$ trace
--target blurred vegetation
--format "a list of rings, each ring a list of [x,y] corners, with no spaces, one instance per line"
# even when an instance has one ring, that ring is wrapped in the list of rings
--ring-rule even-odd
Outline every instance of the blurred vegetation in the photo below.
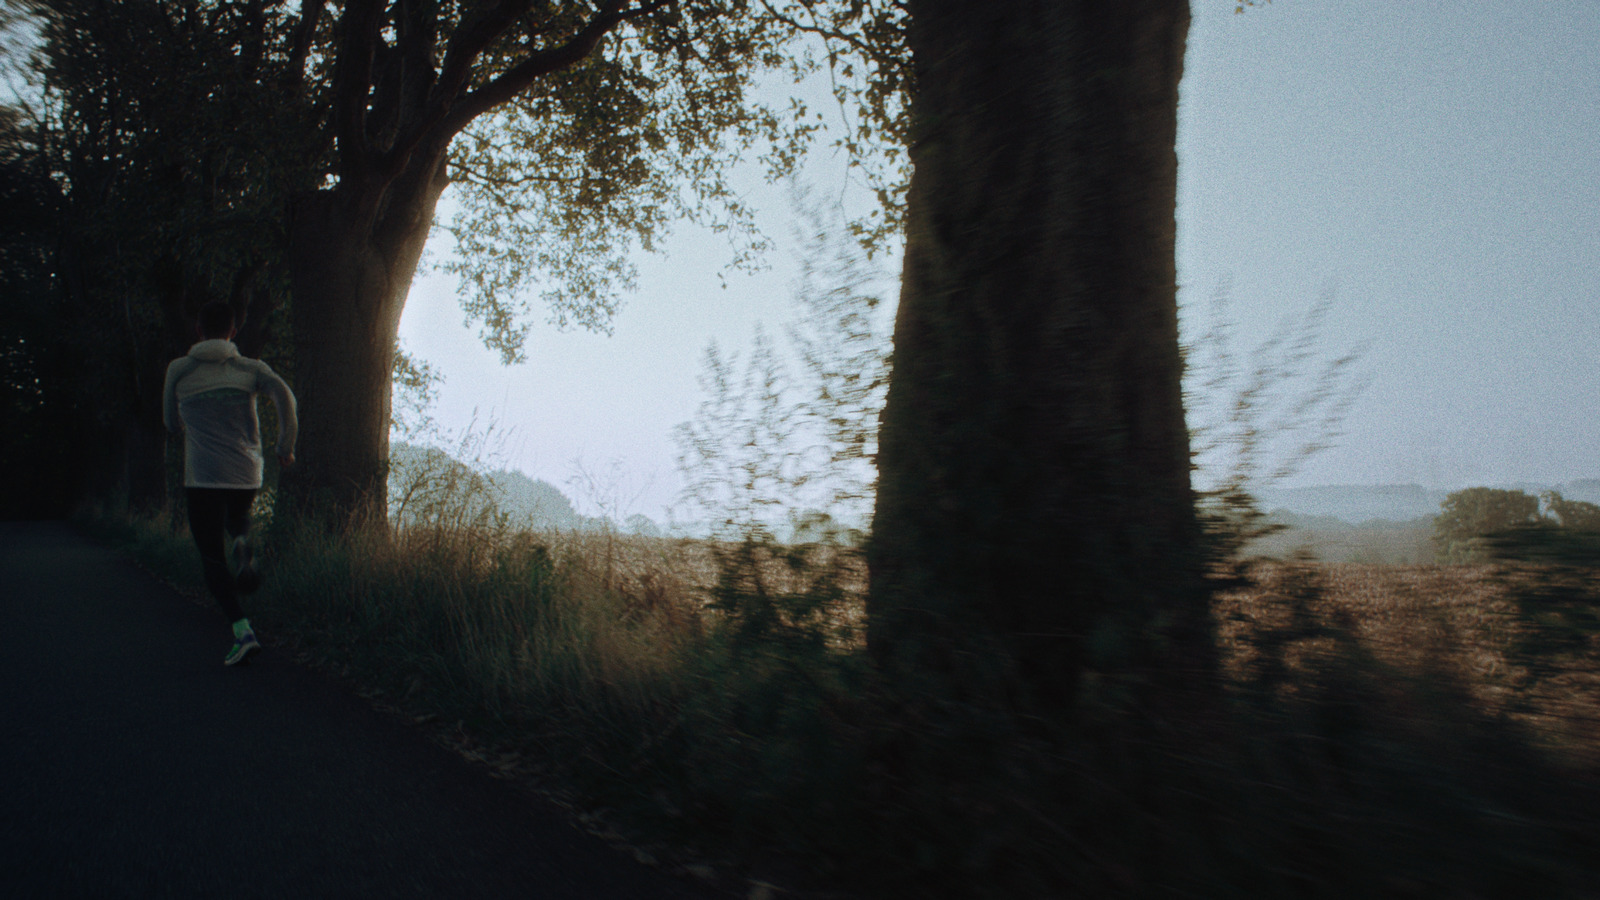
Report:
[[[493,502],[480,442],[463,439],[456,454],[423,455],[397,498],[411,498],[393,534],[332,534],[273,520],[263,529],[266,585],[248,611],[273,648],[343,674],[374,702],[408,717],[468,758],[562,799],[584,826],[665,867],[743,894],[758,880],[806,897],[1590,897],[1600,885],[1600,659],[1596,659],[1596,547],[1587,531],[1548,526],[1486,536],[1498,563],[1448,567],[1331,565],[1240,556],[1243,539],[1264,527],[1244,487],[1212,506],[1212,608],[1223,691],[1151,702],[1153,674],[1131,666],[1087,678],[1070,719],[1032,715],[1002,654],[973,640],[969,680],[958,685],[883,680],[864,652],[865,569],[854,524],[822,513],[836,490],[848,510],[874,421],[864,397],[828,386],[829,356],[864,349],[829,328],[862,335],[871,278],[823,303],[820,279],[802,286],[796,308],[811,338],[786,350],[767,340],[738,379],[728,356],[708,362],[707,405],[681,433],[693,504],[718,527],[710,538],[663,538],[516,527]],[[199,574],[179,523],[99,514],[93,526],[199,597]],[[1544,506],[1559,523],[1586,521],[1584,508],[1550,496]],[[862,253],[821,239],[809,253]],[[830,441],[836,427],[860,440]]]
[[[1570,562],[1590,540],[1588,536],[1600,533],[1600,506],[1588,502],[1566,500],[1558,491],[1547,491],[1537,497],[1520,490],[1474,487],[1452,493],[1442,502],[1440,513],[1434,518],[1434,539],[1441,563],[1480,562],[1529,554],[1547,561],[1563,560]]]
[[[0,479],[0,515],[29,518],[65,515],[76,499],[77,468],[84,456],[80,402],[73,389],[76,381],[72,329],[55,317],[51,302],[51,241],[43,225],[57,216],[59,199],[42,156],[41,135],[16,108],[0,107],[0,206],[7,214],[0,218],[0,338],[0,435],[0,470],[29,475]]]
[[[1009,702],[1003,665],[955,695],[879,683],[862,651],[859,554],[847,547],[518,532],[443,511],[384,540],[273,526],[267,537],[268,584],[249,612],[274,646],[346,675],[371,699],[409,716],[472,759],[560,795],[592,829],[619,837],[670,869],[710,873],[726,887],[752,876],[796,888],[888,897],[1408,896],[1583,897],[1597,885],[1600,670],[1593,652],[1593,576],[1552,615],[1550,594],[1522,593],[1484,567],[1421,569],[1254,563],[1247,583],[1217,595],[1216,608],[1227,689],[1223,704],[1196,709],[1132,707],[1118,683],[1085,690],[1074,726],[1022,716]],[[200,595],[191,545],[165,521],[115,526],[142,560]],[[1557,567],[1535,583],[1566,587],[1584,569]]]

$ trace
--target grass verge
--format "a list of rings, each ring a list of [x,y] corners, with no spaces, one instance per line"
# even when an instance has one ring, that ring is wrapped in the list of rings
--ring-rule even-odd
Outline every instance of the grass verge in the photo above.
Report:
[[[1528,677],[1525,632],[1537,624],[1499,569],[1264,566],[1244,589],[1218,597],[1217,610],[1227,687],[1220,699],[1160,713],[1121,705],[1104,689],[1069,724],[1030,717],[998,691],[889,693],[866,662],[860,641],[859,562],[849,550],[551,534],[466,527],[408,529],[391,537],[341,536],[279,528],[265,535],[268,584],[248,609],[264,633],[287,636],[306,657],[348,674],[369,697],[400,710],[494,768],[568,796],[592,830],[626,835],[639,857],[741,888],[754,877],[796,890],[890,897],[1233,896],[1599,897],[1600,810],[1592,727],[1600,706],[1579,684],[1593,684],[1595,647],[1568,648],[1558,671]],[[170,521],[99,518],[96,527],[163,576],[196,589],[200,582],[188,540]]]

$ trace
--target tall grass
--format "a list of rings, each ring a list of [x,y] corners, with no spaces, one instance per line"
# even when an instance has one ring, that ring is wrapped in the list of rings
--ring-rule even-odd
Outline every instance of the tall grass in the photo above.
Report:
[[[261,630],[348,674],[367,692],[435,727],[470,739],[480,755],[529,763],[669,864],[709,859],[784,882],[887,897],[1230,896],[1593,896],[1600,841],[1596,785],[1600,665],[1569,647],[1559,672],[1526,678],[1523,632],[1540,626],[1519,605],[1517,586],[1493,569],[1259,564],[1247,585],[1219,596],[1217,608],[1227,685],[1222,698],[1186,709],[1127,706],[1113,690],[1089,691],[1072,719],[1039,718],[1009,697],[1004,669],[960,695],[887,693],[861,652],[859,559],[851,548],[521,532],[459,521],[377,534],[331,536],[278,523],[265,535],[269,584],[248,608]],[[164,520],[122,530],[138,554],[166,576],[199,585],[186,535]]]
[[[860,427],[878,380],[840,388],[826,359],[807,360],[828,394],[850,397],[849,409],[786,405],[783,374],[770,348],[751,354],[741,396],[732,363],[713,360],[703,427],[684,429],[686,459],[724,529],[707,541],[518,531],[493,512],[471,477],[419,481],[401,528],[336,535],[277,520],[264,533],[268,586],[248,607],[259,627],[357,679],[366,692],[474,745],[474,754],[568,787],[589,819],[626,831],[669,865],[720,860],[724,870],[799,887],[885,897],[1600,897],[1599,656],[1588,611],[1596,606],[1593,560],[1560,568],[1378,568],[1243,560],[1238,549],[1265,527],[1238,468],[1205,511],[1216,549],[1214,609],[1223,683],[1185,687],[1134,669],[1089,673],[1071,710],[1039,709],[1002,655],[974,634],[964,683],[920,686],[907,678],[879,679],[862,642],[864,572],[856,535],[818,518],[787,544],[774,535],[772,508],[804,513],[815,495],[862,495]],[[119,526],[126,541],[171,577],[199,584],[181,528],[163,521]],[[1559,654],[1532,637],[1562,627]],[[1234,411],[1248,439],[1252,399]],[[857,304],[847,292],[818,321]],[[830,482],[818,460],[849,467]],[[794,434],[816,437],[816,447],[793,447]]]

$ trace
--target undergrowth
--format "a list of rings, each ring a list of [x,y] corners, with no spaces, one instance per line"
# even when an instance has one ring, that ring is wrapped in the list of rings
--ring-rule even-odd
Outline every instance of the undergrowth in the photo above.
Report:
[[[1229,896],[1592,897],[1600,850],[1594,770],[1557,762],[1518,721],[1476,703],[1461,670],[1423,647],[1400,662],[1377,653],[1348,608],[1327,601],[1323,567],[1297,562],[1254,570],[1244,595],[1218,601],[1227,681],[1222,697],[1162,711],[1092,704],[1068,719],[1037,716],[1007,691],[1004,666],[956,698],[931,690],[891,695],[867,662],[860,637],[859,558],[846,546],[615,538],[460,528],[332,537],[278,526],[265,535],[269,583],[248,610],[265,634],[292,635],[300,651],[348,673],[369,693],[434,726],[447,725],[558,783],[668,866],[709,860],[748,874],[782,873],[786,885],[886,897]],[[195,587],[200,582],[185,535],[168,520],[125,523],[109,533],[103,517],[100,534],[119,538],[157,573]],[[1514,654],[1527,639],[1511,635],[1503,649]]]
[[[560,786],[592,827],[627,833],[641,856],[740,888],[725,873],[777,882],[794,892],[902,898],[1220,897],[1600,897],[1600,762],[1581,730],[1544,728],[1551,716],[1600,716],[1600,697],[1574,712],[1575,684],[1600,682],[1594,555],[1519,563],[1467,590],[1420,566],[1368,596],[1351,590],[1337,567],[1244,560],[1241,548],[1271,531],[1247,490],[1265,438],[1309,424],[1319,430],[1298,459],[1327,434],[1350,395],[1334,388],[1350,357],[1340,357],[1286,420],[1261,416],[1273,384],[1309,358],[1311,340],[1276,339],[1250,373],[1212,442],[1243,447],[1241,462],[1201,504],[1210,548],[1218,677],[1190,682],[1135,668],[1087,673],[1072,708],[1039,705],[991,642],[972,634],[957,684],[880,676],[865,651],[861,511],[870,506],[875,417],[888,372],[866,272],[849,253],[815,255],[835,263],[818,277],[844,287],[814,292],[796,338],[803,378],[791,378],[774,343],[759,339],[739,379],[734,357],[708,352],[707,402],[679,437],[699,519],[717,526],[712,540],[517,532],[474,491],[407,491],[403,527],[338,534],[275,520],[262,536],[268,586],[246,606],[261,631],[352,677],[367,695],[408,714],[505,772]],[[197,588],[198,568],[180,523],[100,516],[97,524],[166,577]],[[785,516],[794,527],[787,543],[773,533]]]

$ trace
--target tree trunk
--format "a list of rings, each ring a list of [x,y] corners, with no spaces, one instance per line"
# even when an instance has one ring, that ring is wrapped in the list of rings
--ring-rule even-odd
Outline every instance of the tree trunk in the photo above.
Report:
[[[314,511],[331,522],[362,527],[385,525],[392,377],[399,320],[432,222],[436,203],[446,184],[441,152],[414,166],[409,174],[389,184],[363,184],[357,179],[345,179],[338,188],[317,192],[298,202],[291,224],[290,268],[295,356],[293,382],[299,406],[300,430],[296,467],[286,472],[281,482],[287,500],[300,512]]]
[[[1176,110],[1189,15],[1187,0],[1135,0],[1114,4],[1081,0],[910,0],[917,83],[904,276],[894,339],[894,368],[880,435],[880,477],[872,546],[869,644],[877,660],[963,678],[968,649],[995,640],[1028,689],[1055,705],[1070,702],[1084,668],[1137,642],[1157,620],[1192,628],[1203,622],[1188,438],[1182,408],[1175,280]]]

